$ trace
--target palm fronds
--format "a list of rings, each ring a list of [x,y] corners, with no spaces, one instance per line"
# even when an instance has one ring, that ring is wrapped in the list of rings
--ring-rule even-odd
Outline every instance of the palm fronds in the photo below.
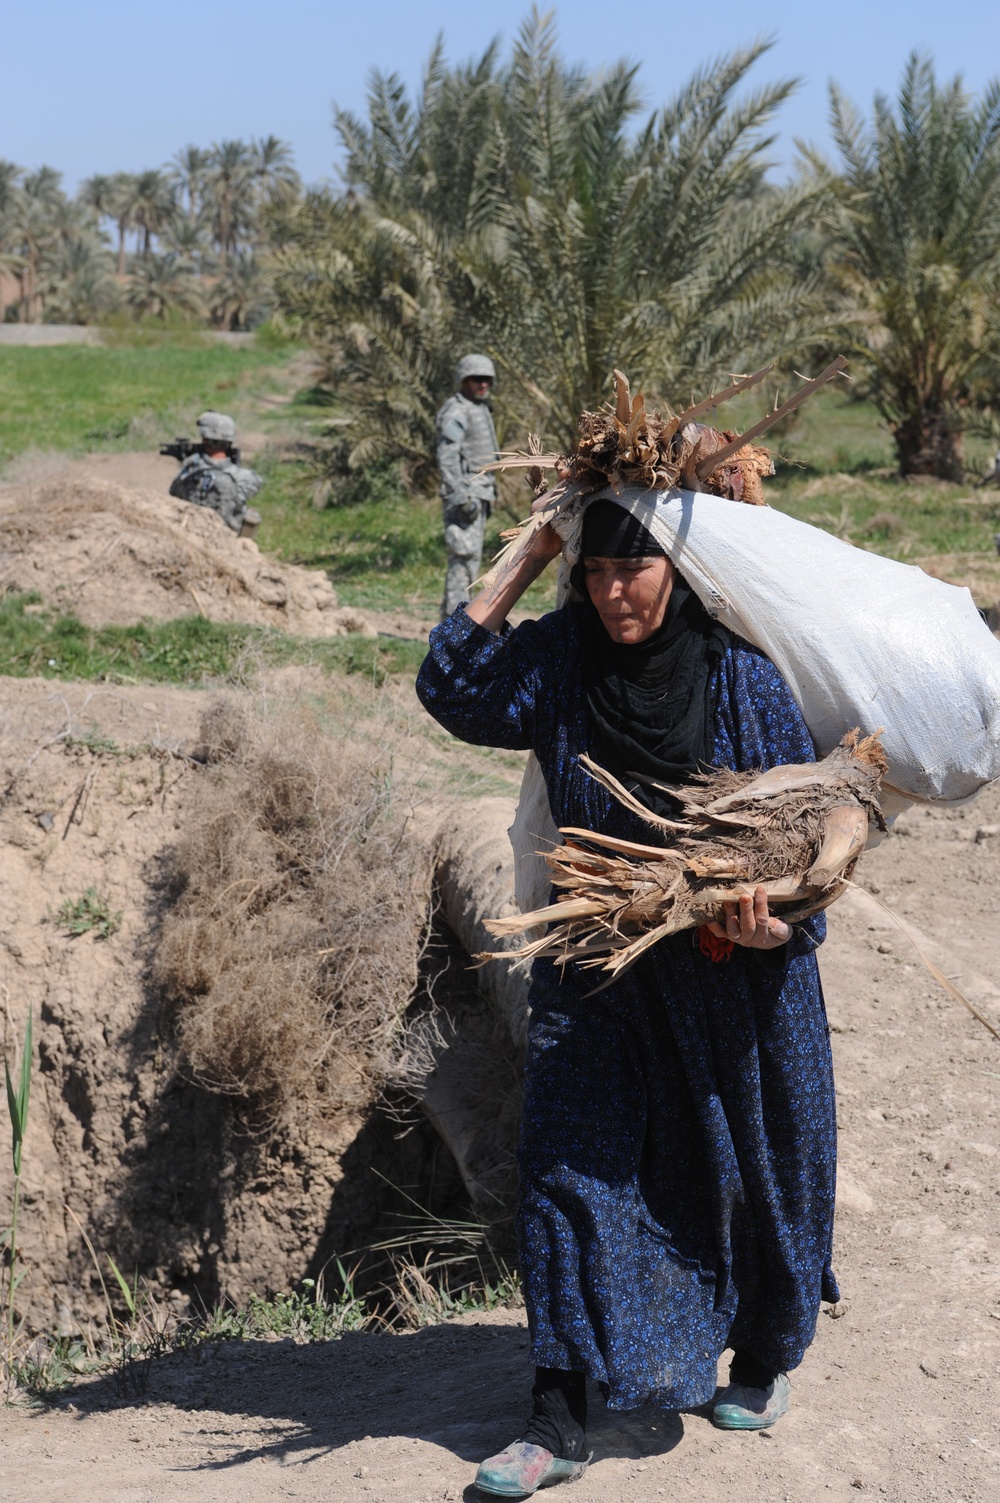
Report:
[[[855,729],[820,763],[779,766],[763,773],[712,772],[681,789],[671,789],[682,809],[676,821],[656,816],[589,758],[581,759],[590,774],[651,829],[663,844],[642,844],[586,830],[563,828],[564,844],[545,854],[559,897],[550,907],[488,923],[496,936],[521,935],[544,924],[547,931],[516,953],[522,958],[549,956],[564,964],[573,961],[600,973],[608,984],[666,936],[720,919],[725,905],[764,886],[770,906],[788,921],[802,919],[831,905],[844,891],[868,837],[870,822],[885,828],[878,801],[880,782],[888,765],[877,734],[862,739]]]

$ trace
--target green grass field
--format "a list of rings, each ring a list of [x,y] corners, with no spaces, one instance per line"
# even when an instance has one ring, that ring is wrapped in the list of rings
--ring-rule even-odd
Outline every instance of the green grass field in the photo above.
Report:
[[[255,347],[230,348],[185,333],[116,340],[107,347],[0,348],[0,463],[27,452],[153,449],[164,436],[191,431],[197,410],[211,404],[232,412],[242,426],[274,441],[255,461],[266,477],[259,540],[264,550],[292,563],[325,570],[345,605],[433,618],[440,598],[444,561],[438,498],[408,495],[390,475],[373,476],[371,500],[356,486],[354,504],[317,507],[308,448],[329,420],[330,410],[313,396],[302,349],[263,337]],[[901,483],[894,475],[892,438],[874,410],[841,387],[815,396],[769,444],[776,456],[777,474],[767,485],[769,504],[873,551],[927,566],[970,585],[980,605],[1000,600],[1000,566],[993,539],[1000,529],[1000,490],[975,490],[972,479],[990,468],[986,444],[968,443],[969,481],[966,485]],[[22,599],[3,603],[0,673],[191,683],[238,673],[249,642],[270,661],[322,661],[332,669],[375,675],[412,674],[424,645],[383,636],[376,644],[346,637],[318,645],[241,627],[213,626],[200,619],[90,632],[72,618],[56,618]],[[528,487],[508,482],[506,504],[489,525],[487,554],[499,548],[499,531],[528,510]],[[728,425],[746,428],[775,394],[752,393],[719,416]],[[554,569],[525,596],[524,608],[539,611],[554,604]]]
[[[378,501],[318,509],[311,503],[312,481],[307,463],[264,459],[269,484],[260,504],[265,516],[266,540],[262,545],[287,562],[322,567],[329,575],[343,604],[381,611],[404,610],[432,616],[439,606],[443,584],[444,564],[440,503],[437,497],[410,496],[399,486],[380,485]],[[527,513],[532,496],[525,485],[522,515],[509,509],[496,513],[487,526],[485,557],[490,557],[501,547],[500,532]],[[524,609],[543,610],[554,604],[554,575],[527,592]]]
[[[964,566],[974,593],[983,605],[1000,597],[1000,579],[994,537],[1000,524],[1000,489],[976,490],[975,481],[992,467],[992,453],[987,443],[970,438],[965,448],[970,479],[962,485],[900,480],[895,474],[895,453],[891,435],[870,404],[854,400],[844,389],[822,391],[802,407],[789,428],[763,440],[774,452],[777,474],[765,486],[769,504],[866,549],[909,562],[966,555],[971,561]],[[749,398],[726,409],[726,423],[747,427],[760,413]]]
[[[272,630],[240,625],[212,623],[199,616],[127,627],[86,628],[73,616],[51,612],[29,594],[0,594],[0,674],[125,683],[193,683],[240,678],[251,664],[316,663],[332,671],[363,674],[380,684],[390,675],[414,674],[424,654],[424,644],[386,636],[375,639],[353,636],[303,640]]]
[[[177,433],[192,432],[197,411],[215,405],[242,415],[253,397],[287,388],[286,366],[297,352],[294,347],[232,347],[208,341],[194,334],[164,334],[107,346],[0,347],[0,468],[13,457],[31,449],[75,452],[152,447]]]

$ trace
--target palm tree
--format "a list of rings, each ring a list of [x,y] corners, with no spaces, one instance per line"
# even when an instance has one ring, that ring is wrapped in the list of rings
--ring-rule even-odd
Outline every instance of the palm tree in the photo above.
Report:
[[[11,161],[0,158],[0,214],[4,214],[10,206],[14,192],[23,174],[22,169]]]
[[[351,195],[338,199],[325,192],[313,192],[293,208],[272,231],[279,247],[266,257],[265,270],[283,321],[312,340],[323,354],[329,385],[350,419],[347,429],[339,428],[330,464],[360,469],[381,459],[401,459],[414,485],[429,483],[435,464],[435,414],[443,393],[448,391],[457,347],[463,343],[463,327],[441,283],[439,244],[396,221],[382,221]]]
[[[793,275],[785,246],[816,212],[816,192],[808,188],[781,193],[764,189],[766,126],[793,86],[782,82],[736,98],[748,72],[769,44],[757,43],[698,72],[680,93],[634,134],[630,126],[638,110],[634,69],[620,64],[595,81],[565,70],[558,60],[551,21],[535,16],[515,46],[502,116],[494,233],[468,260],[477,288],[477,321],[490,330],[500,362],[512,380],[528,371],[551,433],[564,446],[574,439],[576,414],[605,400],[611,369],[617,364],[646,387],[675,397],[809,341],[817,331],[811,286]]]
[[[236,249],[240,232],[246,225],[249,203],[249,194],[253,179],[253,158],[250,148],[241,140],[229,140],[213,145],[205,190],[206,203],[209,207],[222,271],[226,269],[228,257]]]
[[[206,175],[211,162],[211,153],[195,146],[189,145],[173,156],[170,172],[172,182],[179,195],[187,194],[187,213],[190,218],[195,217],[204,187]]]
[[[22,169],[10,161],[0,158],[0,322],[4,319],[5,307],[3,292],[3,277],[18,278],[22,262],[15,232],[15,215],[16,191],[22,175]]]
[[[330,384],[350,413],[350,426],[338,428],[331,464],[359,468],[383,459],[401,459],[413,485],[428,485],[435,468],[435,413],[450,384],[457,347],[466,340],[481,345],[481,334],[462,308],[469,282],[453,251],[490,214],[493,171],[494,114],[500,94],[497,44],[491,44],[476,62],[447,69],[440,40],[430,56],[417,100],[411,106],[400,78],[376,74],[371,83],[367,121],[337,109],[334,120],[347,154],[348,192],[338,199],[321,190],[296,203],[272,207],[265,219],[272,251],[264,260],[280,314],[323,350]]]
[[[387,215],[399,216],[414,211],[456,240],[489,218],[495,184],[495,119],[504,94],[498,69],[499,43],[492,42],[478,60],[449,69],[444,62],[444,40],[439,38],[428,60],[419,93],[411,105],[399,76],[374,73],[369,90],[367,120],[335,108],[335,125],[346,154],[348,182]]]
[[[159,255],[154,253],[137,264],[130,277],[126,296],[129,307],[136,317],[166,321],[172,314],[184,318],[204,318],[205,305],[197,279],[189,265],[181,258],[169,253]]]
[[[522,29],[508,66],[500,67],[495,47],[462,69],[449,69],[436,47],[415,102],[396,76],[374,76],[365,121],[340,112],[335,118],[346,152],[350,197],[337,203],[316,195],[272,229],[271,267],[280,313],[322,345],[350,419],[353,463],[395,453],[417,473],[432,473],[434,410],[449,389],[453,358],[460,345],[490,350],[505,375],[497,390],[498,416],[519,431],[540,426],[560,448],[572,443],[577,414],[605,399],[613,367],[620,366],[648,389],[680,399],[765,356],[803,350],[831,326],[812,277],[795,264],[793,246],[817,217],[826,187],[810,184],[783,191],[765,186],[769,123],[793,85],[781,83],[745,92],[746,76],[768,44],[743,49],[697,73],[674,100],[641,122],[634,69],[621,63],[595,78],[560,61],[552,22],[534,12]]]
[[[907,62],[895,108],[882,94],[875,97],[872,121],[867,124],[836,89],[831,90],[833,131],[841,160],[843,190],[833,230],[836,238],[835,282],[854,321],[844,333],[865,375],[870,396],[893,432],[901,474],[962,478],[962,436],[977,408],[995,403],[1000,362],[1000,81],[989,84],[978,101],[969,98],[958,79],[939,87],[930,62],[914,53]],[[830,171],[814,154],[808,160],[819,175]]]
[[[209,296],[209,314],[213,324],[231,331],[247,329],[249,316],[261,307],[263,290],[262,281],[257,263],[251,254],[243,253],[231,258],[225,274],[211,289]]]
[[[168,226],[176,211],[176,204],[170,182],[166,174],[158,169],[150,169],[135,175],[130,210],[131,225],[141,234],[140,254],[145,262],[151,255],[153,238]]]
[[[20,183],[10,189],[8,215],[10,247],[19,258],[17,273],[20,286],[20,322],[33,322],[40,310],[39,272],[43,254],[57,236],[56,215],[65,200],[61,187],[61,174],[44,165],[34,172],[24,174]]]
[[[254,141],[250,148],[250,174],[260,201],[264,203],[286,202],[300,193],[301,181],[294,166],[291,146],[273,135]]]
[[[114,217],[115,180],[113,176],[104,174],[95,174],[82,183],[78,192],[78,200],[93,209],[99,218]]]
[[[95,321],[113,310],[120,296],[112,274],[112,262],[108,251],[100,236],[92,229],[83,229],[60,238],[43,257],[40,272],[40,288],[47,321],[85,324]]]
[[[119,277],[124,277],[126,266],[126,237],[128,230],[134,227],[133,212],[136,195],[136,178],[134,174],[120,172],[113,175],[107,197],[109,215],[116,221],[118,241],[117,247],[116,272]]]
[[[189,263],[198,266],[203,272],[207,269],[205,265],[206,252],[211,263],[208,227],[204,219],[192,218],[187,212],[177,212],[158,237],[161,250],[173,253]]]

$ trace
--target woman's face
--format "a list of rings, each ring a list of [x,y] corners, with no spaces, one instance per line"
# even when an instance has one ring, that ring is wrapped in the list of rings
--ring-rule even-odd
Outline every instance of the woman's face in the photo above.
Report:
[[[657,555],[630,559],[587,557],[582,561],[588,594],[608,633],[615,642],[630,645],[643,642],[662,626],[670,597],[675,571],[673,563],[664,556]]]

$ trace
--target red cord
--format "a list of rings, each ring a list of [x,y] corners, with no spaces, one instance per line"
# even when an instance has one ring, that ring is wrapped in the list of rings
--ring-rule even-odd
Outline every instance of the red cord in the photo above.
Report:
[[[734,947],[734,942],[727,938],[721,938],[715,934],[708,925],[703,925],[698,929],[697,934],[700,950],[708,958],[714,962],[722,962],[730,960]]]

